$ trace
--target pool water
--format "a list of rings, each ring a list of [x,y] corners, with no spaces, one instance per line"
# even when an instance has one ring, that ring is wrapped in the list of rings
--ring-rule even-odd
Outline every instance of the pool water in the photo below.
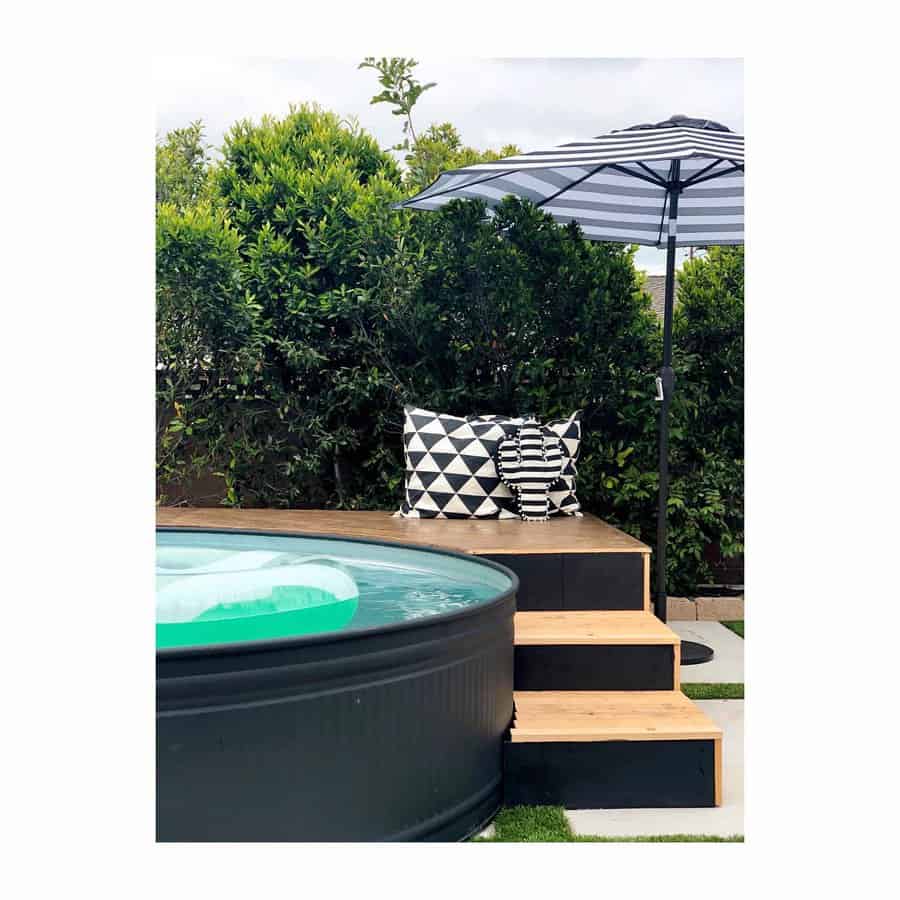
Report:
[[[513,587],[508,575],[481,562],[424,550],[330,539],[228,533],[157,531],[156,608],[157,648],[168,648],[252,641],[366,629],[452,613],[493,600]]]

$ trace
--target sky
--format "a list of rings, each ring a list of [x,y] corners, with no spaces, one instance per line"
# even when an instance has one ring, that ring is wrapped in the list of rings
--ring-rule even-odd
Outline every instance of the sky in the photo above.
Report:
[[[438,82],[436,87],[422,94],[414,110],[414,123],[418,131],[433,123],[453,122],[466,144],[483,150],[513,143],[525,151],[586,138],[639,123],[659,121],[675,114],[714,119],[743,134],[743,62],[739,59],[479,59],[418,57],[418,80]],[[154,67],[158,135],[202,118],[208,142],[217,147],[231,124],[239,119],[286,114],[291,103],[315,102],[346,117],[355,117],[386,149],[401,139],[401,119],[392,115],[387,104],[371,105],[370,98],[381,90],[374,70],[358,70],[356,58],[250,59],[203,57],[158,57]],[[638,266],[653,275],[664,272],[664,251],[642,247],[635,258]]]

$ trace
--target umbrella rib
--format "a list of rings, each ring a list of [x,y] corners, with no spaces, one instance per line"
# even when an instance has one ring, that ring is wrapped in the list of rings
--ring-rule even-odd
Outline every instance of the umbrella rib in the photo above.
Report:
[[[661,246],[662,234],[665,222],[667,207],[668,209],[669,193],[667,189],[665,196],[663,208],[661,213],[661,217],[657,242],[657,246]]]
[[[628,176],[640,179],[652,184],[657,187],[668,188],[668,183],[658,177],[651,178],[623,167],[618,164],[610,164],[609,168]]]
[[[555,193],[550,195],[535,205],[537,207],[541,207],[570,189],[591,177],[605,167],[605,164],[601,164],[580,178],[573,181],[568,184]]]
[[[681,186],[686,187],[692,184],[696,179],[701,177],[724,161],[721,159],[715,159],[713,162],[701,169],[688,179],[683,182]]]
[[[429,200],[455,191],[462,190],[475,185],[483,183],[512,174],[517,170],[510,170],[497,173],[487,177],[460,185],[456,185],[428,195],[421,200]],[[418,198],[413,197],[401,204],[403,206]]]
[[[661,245],[663,229],[664,228],[670,195],[669,185],[673,183],[675,172],[675,161],[671,161],[669,169],[669,176],[666,185],[666,192],[664,200],[664,204],[662,210],[657,242],[657,246]]]
[[[691,186],[721,177],[725,175],[731,174],[737,171],[744,172],[744,166],[732,163],[733,168],[723,170],[718,172],[712,173],[702,178],[694,177],[683,185],[686,187]]]
[[[667,187],[667,183],[660,178],[658,174],[651,169],[642,162],[638,161],[637,164],[640,168],[655,178],[660,186]]]

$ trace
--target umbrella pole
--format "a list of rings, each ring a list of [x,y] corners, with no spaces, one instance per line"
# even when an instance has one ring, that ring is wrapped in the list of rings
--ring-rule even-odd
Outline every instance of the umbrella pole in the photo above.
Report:
[[[673,165],[669,191],[669,230],[667,240],[666,276],[664,302],[663,345],[663,362],[659,374],[661,389],[661,400],[659,426],[659,499],[657,529],[657,585],[654,609],[656,616],[664,623],[667,619],[666,563],[668,479],[668,413],[674,390],[675,379],[672,367],[672,350],[678,203],[680,190],[679,179],[680,163],[676,160]],[[704,644],[682,640],[680,665],[691,665],[705,662],[713,658],[713,650]]]
[[[674,373],[672,367],[672,340],[678,205],[680,189],[678,184],[680,163],[675,160],[669,190],[669,228],[667,238],[666,276],[665,285],[663,327],[663,360],[659,375],[660,394],[659,433],[659,484],[656,561],[657,567],[655,614],[664,623],[667,618],[666,562],[668,479],[668,414],[674,387]]]

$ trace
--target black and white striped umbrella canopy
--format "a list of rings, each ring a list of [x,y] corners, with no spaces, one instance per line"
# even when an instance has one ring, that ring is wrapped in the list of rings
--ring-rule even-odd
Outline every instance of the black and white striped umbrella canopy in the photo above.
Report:
[[[562,224],[577,221],[588,239],[664,247],[671,228],[679,247],[744,243],[744,138],[717,123],[706,120],[675,116],[661,124],[641,125],[589,139],[442,173],[426,190],[397,206],[432,211],[454,199],[482,199],[491,208],[509,194],[529,199]],[[669,221],[669,194],[673,182],[680,184],[677,225]]]

